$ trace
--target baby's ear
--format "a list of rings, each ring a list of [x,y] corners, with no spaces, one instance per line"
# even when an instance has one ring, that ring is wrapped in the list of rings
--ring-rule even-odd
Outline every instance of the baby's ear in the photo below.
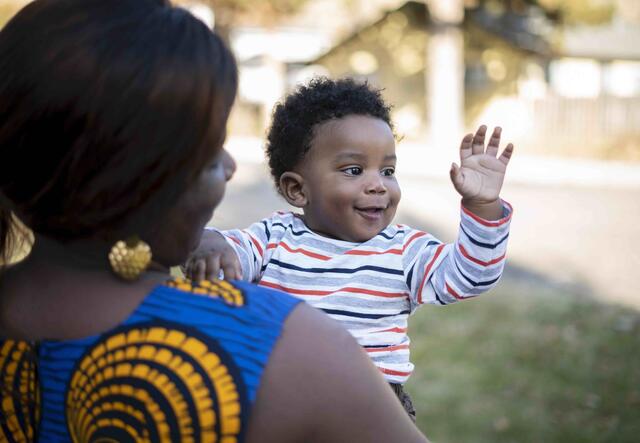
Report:
[[[304,180],[300,174],[291,171],[287,171],[280,176],[279,185],[279,189],[281,193],[290,205],[300,208],[304,207],[307,203],[307,198],[303,186]]]

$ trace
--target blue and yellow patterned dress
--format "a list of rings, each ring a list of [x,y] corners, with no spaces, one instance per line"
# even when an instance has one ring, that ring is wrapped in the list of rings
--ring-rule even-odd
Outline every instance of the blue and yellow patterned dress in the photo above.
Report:
[[[193,283],[179,279],[155,288],[140,305],[120,326],[100,335],[76,340],[44,341],[35,344],[11,340],[0,341],[0,372],[2,391],[0,415],[0,441],[17,442],[33,441],[50,442],[216,442],[229,443],[243,441],[250,409],[255,399],[261,377],[286,318],[299,301],[286,295],[239,282],[230,283],[222,281]]]

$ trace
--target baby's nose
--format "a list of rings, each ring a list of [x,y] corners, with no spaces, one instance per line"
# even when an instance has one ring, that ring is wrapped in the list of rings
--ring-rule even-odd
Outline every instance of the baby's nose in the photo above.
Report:
[[[383,179],[379,174],[376,174],[371,176],[368,180],[366,189],[367,193],[384,193],[387,189]]]

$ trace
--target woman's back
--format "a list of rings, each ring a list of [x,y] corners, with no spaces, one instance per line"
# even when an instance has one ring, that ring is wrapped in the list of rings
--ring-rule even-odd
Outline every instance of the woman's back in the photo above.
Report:
[[[43,340],[35,344],[26,341],[4,340],[0,346],[0,377],[6,387],[15,387],[14,393],[33,398],[35,402],[25,403],[15,394],[11,400],[4,398],[1,410],[6,421],[0,428],[2,442],[31,440],[37,431],[39,441],[93,441],[112,437],[119,441],[242,441],[251,406],[254,402],[262,373],[288,314],[298,304],[296,300],[249,285],[205,281],[195,287],[187,280],[172,280],[155,288],[123,323],[100,335],[70,340]]]

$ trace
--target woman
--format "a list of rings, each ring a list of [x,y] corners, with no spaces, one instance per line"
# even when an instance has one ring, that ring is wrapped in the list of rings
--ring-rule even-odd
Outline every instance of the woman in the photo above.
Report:
[[[236,166],[223,148],[226,121],[236,92],[236,67],[230,52],[206,27],[184,11],[157,0],[35,0],[14,17],[0,33],[0,248],[6,264],[20,234],[18,219],[33,231],[35,240],[30,255],[19,264],[3,267],[0,277],[0,377],[2,388],[0,435],[1,441],[245,441],[250,442],[329,441],[333,442],[426,441],[409,420],[394,396],[353,339],[325,316],[296,301],[254,286],[239,283],[171,281],[168,268],[183,262],[195,245]]]

